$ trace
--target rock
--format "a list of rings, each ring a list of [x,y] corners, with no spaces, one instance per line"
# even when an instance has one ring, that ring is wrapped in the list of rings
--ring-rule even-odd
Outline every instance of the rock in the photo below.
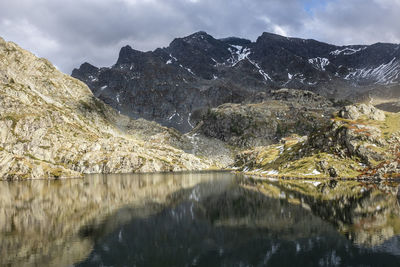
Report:
[[[360,118],[361,116],[365,115],[368,119],[380,121],[384,121],[385,120],[385,116],[384,112],[380,110],[369,104],[360,104],[356,105],[352,105],[344,107],[339,112],[339,116],[345,119],[356,120]]]

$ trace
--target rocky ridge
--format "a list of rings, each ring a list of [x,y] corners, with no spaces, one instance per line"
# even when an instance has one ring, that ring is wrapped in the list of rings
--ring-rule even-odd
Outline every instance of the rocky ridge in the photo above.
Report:
[[[76,177],[84,173],[129,173],[134,172],[195,170],[211,168],[216,163],[185,152],[181,149],[184,143],[191,143],[187,137],[182,143],[180,134],[151,122],[140,120],[134,121],[120,114],[96,98],[85,84],[60,72],[46,59],[38,58],[14,44],[0,38],[0,179],[45,178]],[[186,145],[187,151],[194,147]]]
[[[206,136],[219,139],[233,146],[242,147],[251,147],[275,144],[282,138],[292,134],[296,134],[301,136],[309,134],[319,127],[328,123],[330,116],[336,109],[334,103],[312,92],[289,89],[273,90],[268,96],[257,96],[259,103],[237,104],[226,103],[216,108],[210,109],[202,116],[202,120],[199,125],[195,130]]]

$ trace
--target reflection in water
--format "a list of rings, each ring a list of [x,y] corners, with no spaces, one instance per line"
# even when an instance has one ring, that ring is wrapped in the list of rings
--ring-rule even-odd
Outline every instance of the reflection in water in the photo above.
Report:
[[[192,187],[200,183],[216,179],[221,183],[232,177],[225,173],[202,174],[188,173],[184,174],[151,174],[129,175],[95,175],[80,179],[61,180],[55,181],[38,180],[19,182],[0,182],[0,265],[24,266],[29,265],[41,266],[45,264],[51,266],[66,266],[85,258],[93,247],[93,241],[81,235],[87,225],[100,225],[106,216],[128,204],[139,211],[129,216],[145,217],[161,210],[163,205],[168,204],[168,196],[175,191]],[[128,221],[130,217],[118,216],[119,222]]]
[[[0,184],[0,265],[23,266],[29,265],[44,266],[67,266],[73,264],[80,266],[231,266],[332,266],[337,265],[350,266],[397,266],[400,262],[400,212],[397,195],[397,183],[364,184],[359,182],[329,181],[324,182],[299,180],[255,180],[221,172],[205,173],[90,176],[83,180],[39,181]]]

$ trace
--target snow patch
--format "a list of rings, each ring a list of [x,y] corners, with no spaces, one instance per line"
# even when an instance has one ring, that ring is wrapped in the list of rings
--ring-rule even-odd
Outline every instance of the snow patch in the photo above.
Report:
[[[187,121],[191,128],[195,128],[194,127],[191,123],[190,120],[192,113],[189,113]]]
[[[337,56],[341,54],[346,55],[351,55],[361,51],[367,48],[367,46],[364,47],[356,49],[352,48],[345,48],[341,50],[338,49],[330,52],[331,55]]]
[[[380,66],[374,68],[370,68],[356,69],[350,72],[345,78],[346,80],[354,79],[358,80],[363,79],[367,79],[374,80],[375,84],[388,85],[396,82],[400,77],[400,62],[395,56],[391,61],[385,64],[381,64]]]
[[[166,62],[166,64],[171,64],[175,61],[176,63],[178,61],[176,57],[172,56],[172,54],[169,54],[170,60],[169,58]]]
[[[227,60],[233,66],[234,66],[239,62],[245,59],[248,59],[248,57],[251,53],[251,52],[250,48],[245,47],[244,49],[242,46],[236,45],[230,45],[235,49],[229,48],[228,49],[231,54],[231,58]]]
[[[313,65],[313,67],[319,70],[323,71],[327,70],[324,68],[331,63],[330,62],[327,58],[315,57],[317,58],[312,58],[308,60],[309,63]]]
[[[177,115],[176,111],[167,119],[170,120]]]

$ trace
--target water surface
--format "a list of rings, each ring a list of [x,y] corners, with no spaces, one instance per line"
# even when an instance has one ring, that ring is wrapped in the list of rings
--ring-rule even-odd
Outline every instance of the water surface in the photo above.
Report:
[[[75,180],[8,182],[0,182],[0,265],[13,266],[269,266],[400,266],[400,213],[397,183],[362,183],[353,181],[271,180],[260,181],[224,172],[117,175],[95,175]]]

